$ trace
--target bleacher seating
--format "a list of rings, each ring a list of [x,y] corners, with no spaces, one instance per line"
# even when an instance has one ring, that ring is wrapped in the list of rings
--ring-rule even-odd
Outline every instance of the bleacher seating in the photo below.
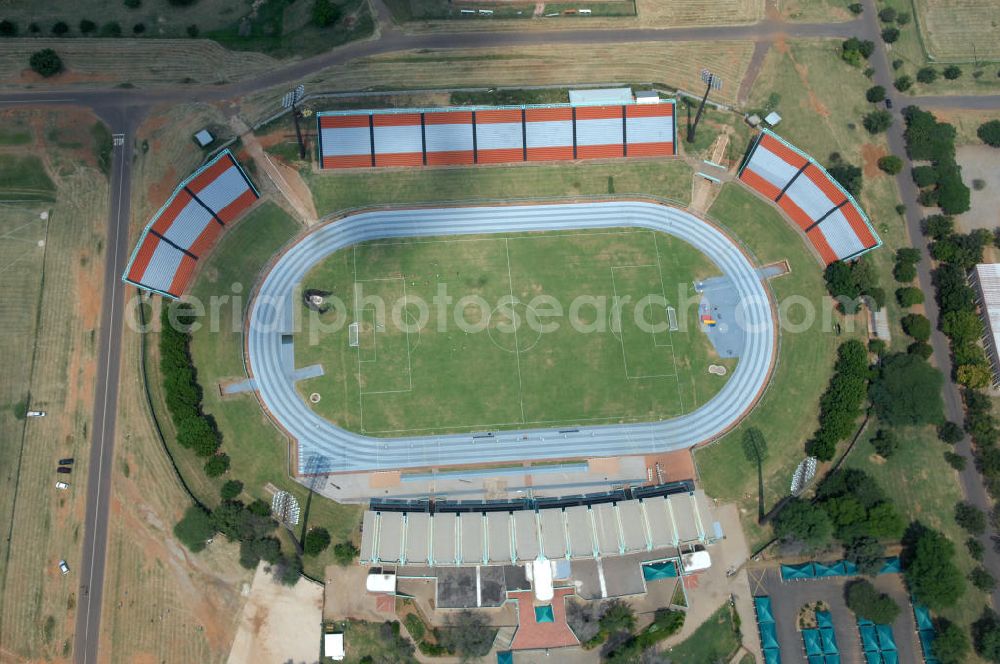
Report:
[[[173,297],[179,297],[186,289],[198,260],[208,253],[226,225],[234,221],[256,201],[259,195],[230,152],[226,149],[182,182],[145,228],[126,268],[123,280],[140,288]]]
[[[854,258],[881,245],[881,241],[854,198],[819,165],[809,156],[791,145],[769,130],[763,130],[753,144],[739,171],[739,178],[755,191],[778,204],[805,235],[826,264]]]
[[[629,105],[572,106],[563,104],[539,106],[343,111],[318,113],[318,123],[321,163],[323,168],[437,165],[462,165],[537,161],[654,156],[671,156],[675,154],[674,101],[666,100],[659,104]]]

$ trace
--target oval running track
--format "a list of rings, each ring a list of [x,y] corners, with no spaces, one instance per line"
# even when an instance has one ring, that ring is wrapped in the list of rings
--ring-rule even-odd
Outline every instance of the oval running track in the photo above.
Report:
[[[297,441],[299,473],[357,472],[461,464],[645,454],[681,449],[712,440],[731,428],[751,409],[767,384],[776,350],[777,335],[770,298],[752,262],[725,234],[705,221],[679,209],[646,202],[603,202],[599,203],[396,210],[359,213],[319,227],[282,253],[261,282],[251,305],[246,332],[246,362],[262,404],[279,426]],[[297,393],[288,360],[290,349],[285,335],[295,307],[295,289],[312,267],[334,252],[362,241],[389,238],[604,228],[635,227],[664,232],[688,242],[714,262],[740,296],[746,340],[737,367],[720,393],[692,412],[667,420],[647,423],[582,426],[566,434],[554,428],[499,431],[489,438],[474,438],[471,433],[389,438],[375,438],[343,430],[315,413]]]

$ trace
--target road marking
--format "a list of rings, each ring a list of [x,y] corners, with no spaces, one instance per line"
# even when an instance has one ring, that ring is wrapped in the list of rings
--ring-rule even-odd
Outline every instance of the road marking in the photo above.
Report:
[[[110,388],[111,350],[114,338],[114,326],[117,297],[115,293],[118,284],[112,279],[111,286],[111,302],[108,321],[110,333],[108,338],[105,372],[105,379],[98,460],[98,471],[95,492],[94,521],[95,531],[101,510],[101,481],[103,477],[103,463],[107,429],[108,392]],[[98,543],[95,535],[92,540],[91,556],[87,588],[87,603],[83,645],[82,662],[86,664],[88,660],[88,639],[93,597],[93,574]],[[115,218],[114,247],[112,257],[112,270],[117,270],[119,250],[119,240],[121,228],[121,206],[123,191],[122,185],[126,160],[124,155],[120,155],[120,163],[118,185],[118,198]]]

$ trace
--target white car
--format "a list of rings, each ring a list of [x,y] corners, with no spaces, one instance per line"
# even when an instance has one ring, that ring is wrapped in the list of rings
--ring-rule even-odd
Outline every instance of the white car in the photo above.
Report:
[[[65,482],[59,481],[55,483],[56,488],[61,490],[65,490],[69,488],[69,484]]]
[[[65,560],[60,560],[58,565],[60,571],[62,575],[66,575],[70,572],[70,568]]]

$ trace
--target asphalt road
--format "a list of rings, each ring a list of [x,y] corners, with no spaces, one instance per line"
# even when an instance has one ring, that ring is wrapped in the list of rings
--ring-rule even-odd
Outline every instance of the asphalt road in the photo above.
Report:
[[[891,90],[891,75],[881,40],[873,0],[865,0],[866,13],[850,22],[827,24],[788,24],[769,19],[753,25],[699,28],[529,31],[420,34],[407,34],[388,24],[384,4],[375,1],[383,28],[378,39],[352,43],[324,54],[297,61],[256,78],[223,86],[143,89],[87,89],[53,86],[40,90],[0,93],[0,106],[71,105],[91,108],[107,122],[112,132],[126,134],[124,149],[116,148],[111,176],[106,269],[94,411],[93,439],[86,510],[83,560],[79,567],[81,590],[74,653],[77,662],[96,662],[101,613],[111,467],[117,399],[124,289],[120,277],[128,250],[127,241],[131,187],[130,154],[133,131],[154,104],[228,100],[281,85],[292,84],[329,66],[342,64],[354,58],[408,49],[478,48],[517,45],[560,44],[581,49],[593,44],[675,41],[717,41],[735,39],[769,42],[780,36],[788,38],[835,38],[855,35],[871,39],[880,46],[874,57],[877,81]],[[1000,97],[945,96],[910,98],[924,108],[1000,109]],[[922,244],[913,184],[904,176],[897,177],[907,207],[907,223],[915,243]],[[989,505],[985,490],[972,465],[961,477],[969,499],[981,506]],[[950,368],[946,342],[937,332],[932,340],[937,365],[946,371]],[[955,387],[950,383],[945,393],[949,416],[960,422],[961,404]],[[888,134],[894,153],[903,154],[898,111],[896,125]],[[987,568],[1000,579],[1000,559],[987,541]],[[929,264],[926,254],[918,269],[922,287],[930,293]],[[937,313],[929,297],[928,315],[934,321]],[[959,449],[969,456],[969,441],[963,442]]]

